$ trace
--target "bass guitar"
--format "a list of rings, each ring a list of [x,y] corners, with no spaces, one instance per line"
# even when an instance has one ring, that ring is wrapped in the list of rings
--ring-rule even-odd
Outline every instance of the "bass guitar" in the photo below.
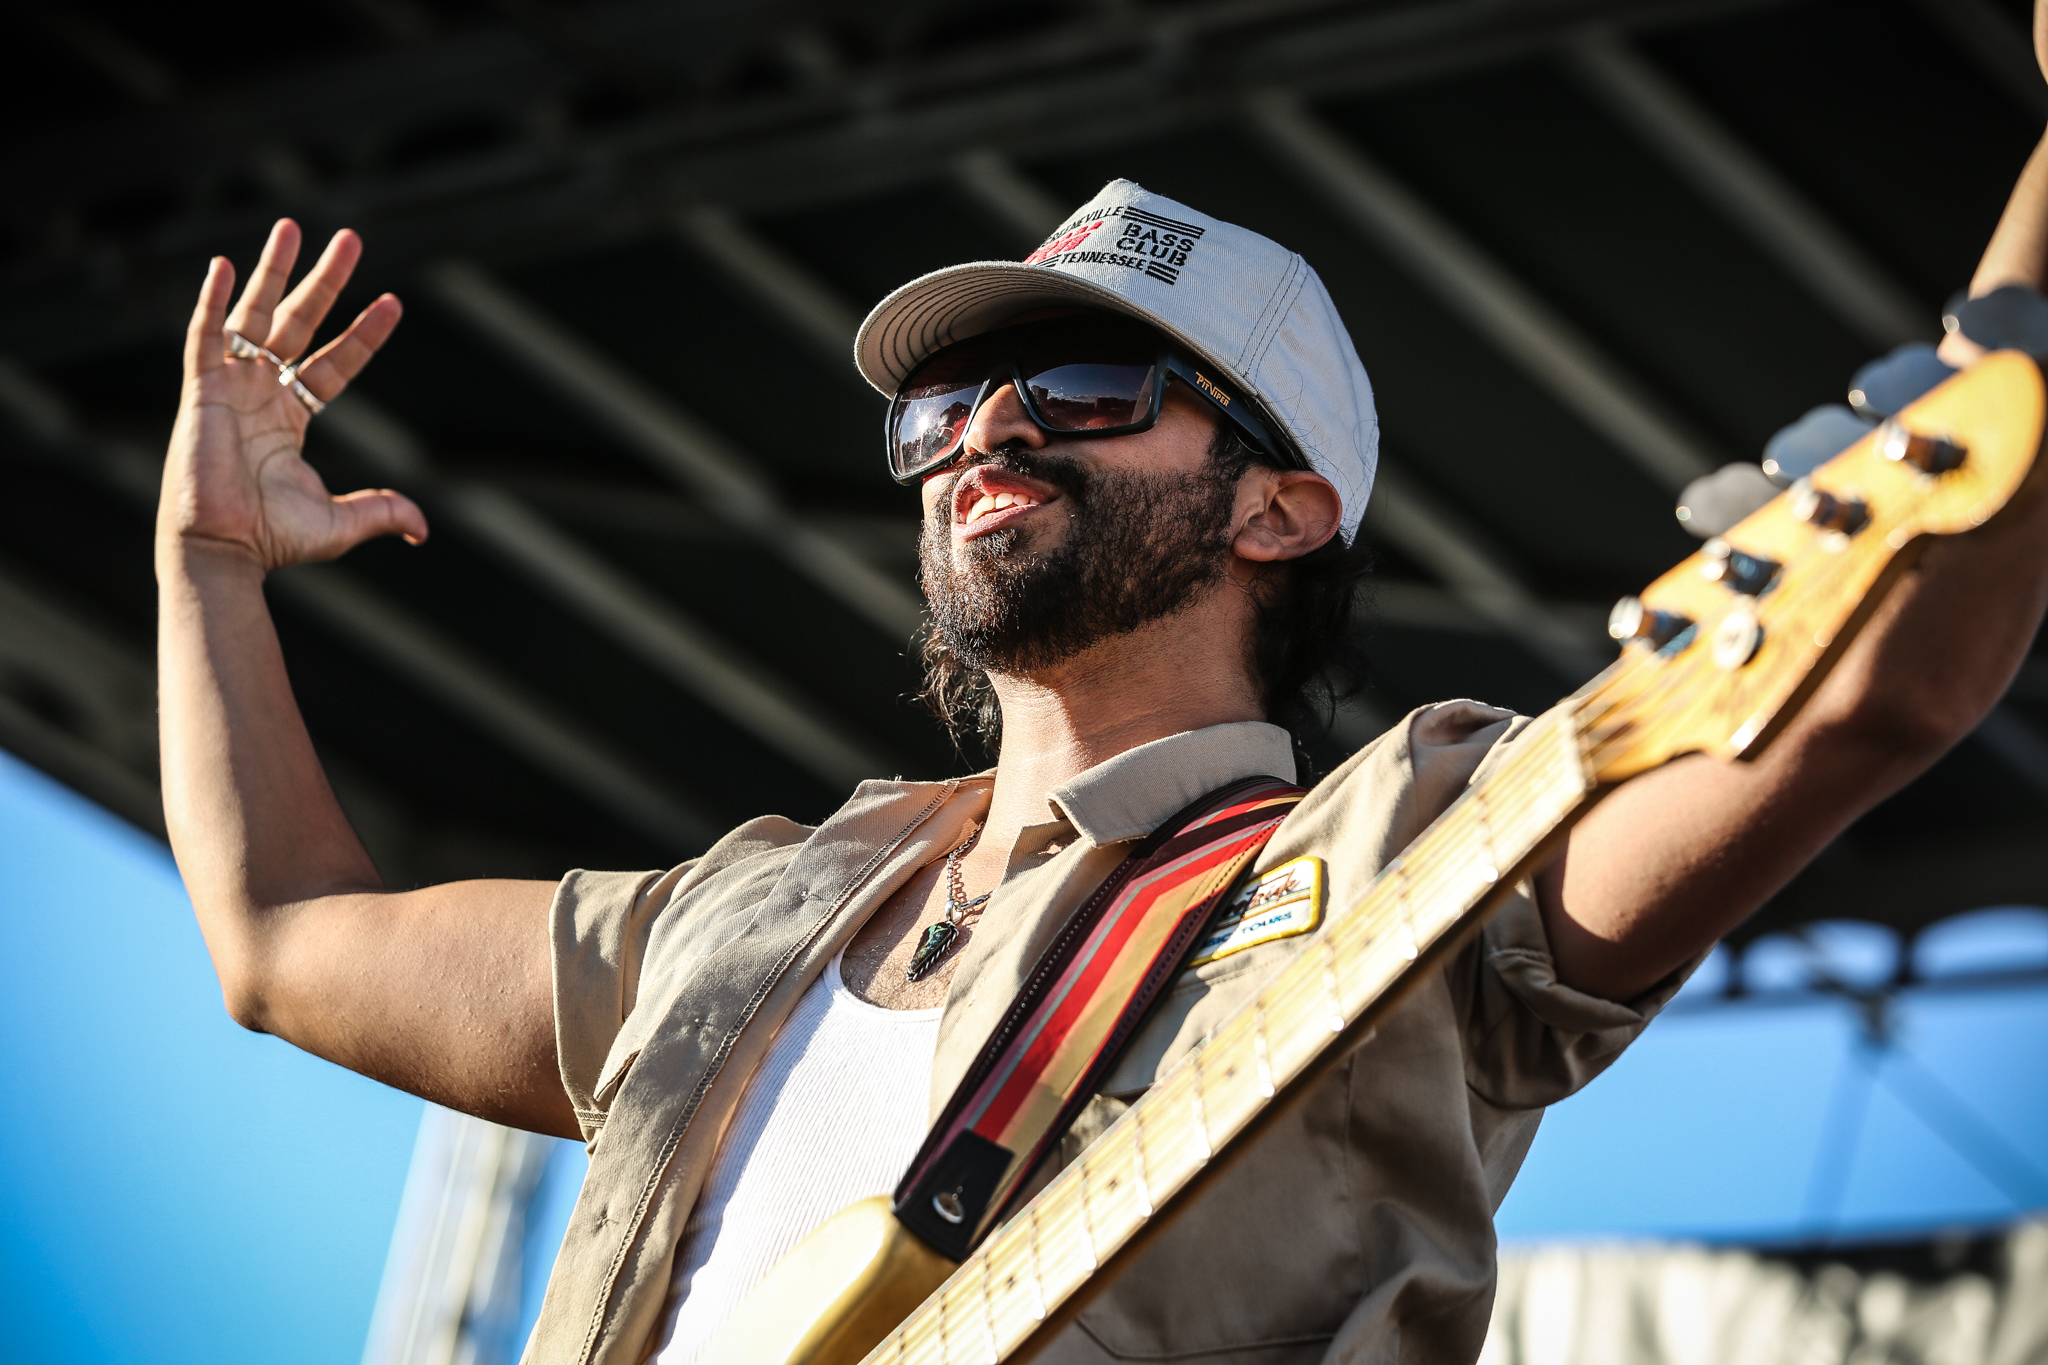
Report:
[[[756,1289],[710,1349],[719,1365],[992,1365],[1029,1359],[1228,1164],[1252,1151],[1259,1133],[1468,937],[1501,894],[1543,864],[1576,819],[1623,780],[1695,751],[1730,761],[1756,758],[1787,725],[1929,537],[1964,532],[1991,519],[2024,483],[2042,444],[2045,387],[2039,366],[2020,352],[1999,352],[1950,379],[1615,609],[1609,629],[1624,648],[1615,663],[1529,726],[1495,769],[1458,799],[1250,1001],[1131,1107],[1106,1133],[957,1266],[906,1231],[883,1197],[851,1206],[810,1235]]]

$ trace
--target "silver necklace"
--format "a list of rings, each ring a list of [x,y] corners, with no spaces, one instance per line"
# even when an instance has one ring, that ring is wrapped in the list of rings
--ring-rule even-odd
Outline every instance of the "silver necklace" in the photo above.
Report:
[[[908,965],[906,979],[915,982],[929,974],[946,955],[958,940],[965,917],[988,901],[991,891],[970,899],[966,898],[963,879],[959,867],[960,860],[978,841],[983,826],[977,825],[961,843],[946,857],[946,900],[942,918],[925,929]]]

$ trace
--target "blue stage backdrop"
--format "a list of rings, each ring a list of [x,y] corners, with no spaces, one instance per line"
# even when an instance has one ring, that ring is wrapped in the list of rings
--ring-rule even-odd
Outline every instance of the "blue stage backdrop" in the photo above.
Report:
[[[353,1365],[359,1358],[422,1104],[232,1023],[172,862],[164,847],[5,754],[0,754],[0,1048],[7,1078],[0,1104],[0,1359],[51,1365],[234,1365],[289,1361],[299,1365]]]

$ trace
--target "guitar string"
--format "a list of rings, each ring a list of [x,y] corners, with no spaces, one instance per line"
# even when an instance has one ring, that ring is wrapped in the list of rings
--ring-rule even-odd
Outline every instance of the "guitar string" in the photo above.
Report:
[[[1132,1137],[1131,1142],[1135,1156],[1134,1169],[1136,1188],[1142,1215],[1148,1219],[1154,1211],[1150,1193],[1150,1185],[1147,1168],[1142,1117],[1133,1105]]]
[[[1090,1271],[1099,1268],[1100,1262],[1089,1206],[1089,1164],[1085,1156],[1074,1163],[1079,1173],[1077,1179],[1079,1195],[1080,1218],[1090,1262]]]
[[[1035,1301],[1034,1318],[1042,1323],[1046,1315],[1047,1308],[1040,1262],[1039,1239],[1039,1212],[1034,1202],[1031,1213],[1029,1233],[1029,1249]]]

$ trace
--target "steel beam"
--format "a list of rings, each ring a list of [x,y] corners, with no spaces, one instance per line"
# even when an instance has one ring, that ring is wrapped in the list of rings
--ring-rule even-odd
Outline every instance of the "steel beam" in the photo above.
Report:
[[[423,444],[395,418],[362,395],[350,395],[330,407],[322,422],[386,478],[419,489],[451,514],[463,530],[536,579],[583,618],[722,715],[834,789],[850,789],[863,779],[900,768],[830,721],[768,669],[565,534],[510,492],[484,484],[437,480]]]
[[[297,73],[275,85],[199,89],[149,118],[35,129],[7,146],[12,211],[25,240],[49,245],[13,270],[0,317],[0,348],[44,359],[170,331],[189,309],[189,276],[206,253],[259,237],[277,212],[294,213],[315,233],[347,224],[365,232],[388,270],[458,254],[579,249],[657,228],[681,208],[709,201],[750,213],[903,187],[978,147],[1041,156],[1154,136],[1232,115],[1243,88],[1266,82],[1321,96],[1379,88],[1543,52],[1592,21],[1655,27],[1778,0],[1420,0],[1360,15],[1352,4],[1210,1],[1162,13],[1149,5],[1103,11],[934,59],[889,57],[785,94],[680,107],[663,101],[635,120],[562,132],[560,114],[574,76],[507,25],[470,26],[372,58]],[[608,41],[678,53],[719,51],[725,34],[748,25],[743,6],[685,7],[645,0],[594,9],[588,21]],[[168,186],[176,198],[147,227],[83,245],[66,227],[85,204],[125,202],[146,189],[154,205]],[[453,120],[496,125],[502,141],[418,166],[394,158],[419,131]],[[323,180],[271,172],[298,160],[292,143],[344,150],[346,168]],[[223,192],[253,177],[275,192],[264,204]],[[74,282],[85,269],[101,282],[88,299]],[[1076,119],[1075,110],[1115,108],[1116,119]],[[696,73],[679,72],[673,89],[686,89]]]
[[[1583,620],[1555,611],[1526,588],[1496,552],[1416,483],[1406,472],[1382,455],[1368,517],[1372,530],[1439,577],[1462,605],[1503,635],[1513,638],[1575,685],[1602,669],[1615,656],[1611,642],[1587,627]]]
[[[0,691],[0,746],[149,834],[164,838],[165,829],[158,786],[96,745],[58,725],[37,711]]]
[[[1063,221],[1067,210],[1048,192],[1020,171],[1010,157],[993,148],[981,147],[966,151],[953,162],[953,180],[972,198],[1013,232],[1020,245],[1035,246],[1049,236]]]
[[[853,362],[856,337],[862,315],[832,284],[812,274],[806,266],[771,244],[727,209],[711,207],[686,215],[686,238],[706,256],[723,267],[767,309],[793,330],[811,340],[821,353],[832,357],[838,369],[859,375]],[[861,380],[862,389],[872,394],[874,390]]]
[[[1297,94],[1266,88],[1247,99],[1252,125],[1265,141],[1356,228],[1390,254],[1459,315],[1662,486],[1674,492],[1725,461],[1610,358],[1402,184],[1314,115]]]
[[[1488,634],[1500,634],[1498,623],[1474,610],[1462,596],[1435,585],[1416,582],[1374,580],[1370,585],[1367,619],[1396,628]],[[1604,628],[1610,608],[1582,602],[1541,599],[1545,611],[1597,656],[1610,647]],[[1468,542],[1467,553],[1474,552]]]
[[[535,766],[662,847],[679,855],[700,851],[722,833],[722,823],[644,777],[592,737],[483,663],[443,639],[430,625],[331,565],[302,565],[270,575],[270,589],[349,640]],[[18,367],[0,360],[0,401],[23,426],[88,458],[100,480],[141,507],[154,508],[159,462],[136,448],[86,432],[59,396]]]
[[[1931,313],[1794,188],[1730,133],[1701,105],[1618,35],[1604,31],[1587,34],[1567,48],[1567,64],[1583,86],[1610,108],[1617,121],[1648,142],[1695,187],[1873,347],[1888,349],[1905,341],[1938,339],[1939,329],[1930,322]]]
[[[852,342],[862,316],[848,303],[743,224],[733,212],[715,205],[701,205],[679,214],[677,223],[686,240],[775,310],[804,339],[812,344],[837,374],[848,376],[865,392],[872,393],[853,364]]]
[[[605,533],[622,532],[681,540],[707,546],[730,547],[747,543],[751,538],[681,494],[638,485],[520,473],[493,474],[492,484],[533,504],[545,505],[551,518],[565,524],[590,526]],[[912,573],[917,563],[920,522],[915,516],[857,513],[812,513],[806,519],[874,564],[894,572]]]
[[[13,575],[0,572],[0,745],[148,832],[162,837],[164,825],[157,779],[155,678],[147,657],[87,624],[81,613]]]
[[[858,611],[895,640],[906,641],[922,621],[922,606],[910,590],[789,509],[752,460],[669,399],[627,372],[474,263],[453,260],[429,271],[429,285],[438,299],[604,423],[632,449],[722,517],[747,532],[827,592]]]
[[[984,130],[1057,122],[1074,135],[1080,91],[1124,88],[1123,114],[1149,103],[1184,103],[1198,116],[1249,80],[1312,75],[1319,91],[1499,62],[1551,44],[1591,21],[1651,26],[1757,7],[1759,0],[1421,0],[1362,14],[1345,0],[1199,0],[1164,11],[1150,5],[1089,9],[984,43],[949,48],[944,61],[916,51],[886,54],[777,93],[751,91],[732,99],[652,101],[645,114],[574,139],[534,118],[540,107],[575,93],[578,74],[512,22],[462,25],[435,39],[239,86],[200,85],[151,118],[114,126],[94,116],[18,132],[4,147],[26,201],[48,200],[56,187],[76,183],[97,197],[138,171],[199,187],[247,169],[249,158],[278,137],[280,124],[246,118],[250,107],[276,112],[292,134],[374,164],[379,151],[424,127],[465,114],[493,118],[526,134],[432,166],[455,193],[474,193],[506,180],[572,176],[599,159],[614,188],[633,194],[634,182],[616,171],[721,141],[769,158],[764,185],[787,166],[777,154],[826,125],[860,125],[858,162],[870,175],[887,162],[899,135],[943,141],[947,160],[985,141]],[[753,39],[775,39],[773,12],[738,3],[677,5],[670,0],[619,0],[587,8],[587,30],[608,46],[676,59],[664,77],[677,95]],[[331,192],[365,206],[366,183],[336,182]],[[1208,61],[1159,60],[1195,47]],[[783,187],[783,199],[813,197],[798,184]],[[376,188],[396,190],[408,179],[400,172]]]
[[[271,589],[466,719],[493,734],[506,746],[660,846],[681,853],[699,852],[723,833],[721,823],[641,775],[596,739],[484,663],[448,641],[427,622],[333,566],[300,565],[271,574]]]

